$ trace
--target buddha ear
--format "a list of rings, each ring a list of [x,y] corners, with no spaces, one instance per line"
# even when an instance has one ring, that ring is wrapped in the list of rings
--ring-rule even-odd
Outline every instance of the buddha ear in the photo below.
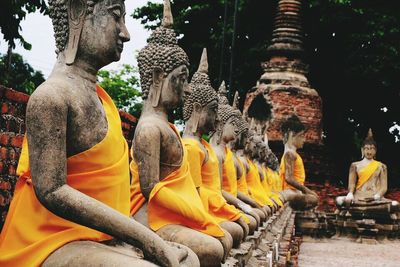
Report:
[[[194,132],[197,132],[198,127],[201,113],[201,109],[202,109],[200,104],[198,103],[194,103],[193,106],[193,111],[192,115],[194,122],[194,126],[193,124],[194,130]]]
[[[69,36],[67,45],[65,51],[66,64],[71,65],[74,63],[76,56],[83,26],[87,9],[86,1],[82,0],[69,0],[68,3],[68,8],[69,30]]]
[[[159,103],[160,98],[163,85],[164,77],[164,71],[159,67],[154,67],[153,72],[153,81],[151,98],[151,102],[153,107],[157,107]]]

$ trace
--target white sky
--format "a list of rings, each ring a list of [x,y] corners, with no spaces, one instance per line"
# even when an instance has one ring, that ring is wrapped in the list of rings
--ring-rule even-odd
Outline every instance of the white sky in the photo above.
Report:
[[[21,54],[25,60],[36,70],[40,70],[46,77],[49,75],[56,60],[54,34],[50,18],[37,12],[36,13],[28,14],[25,20],[21,24],[22,30],[21,32],[26,41],[33,45],[30,51],[23,49],[23,47],[17,43],[17,46],[14,52]],[[135,20],[130,16],[133,12],[135,8],[145,5],[148,1],[161,3],[163,0],[125,0],[126,10],[126,24],[131,37],[131,40],[124,45],[124,49],[120,61],[109,65],[104,69],[118,69],[121,64],[130,64],[136,66],[135,52],[145,46],[149,34],[140,23],[140,20]],[[7,44],[4,40],[2,35],[0,32],[0,53],[4,55],[7,51]]]

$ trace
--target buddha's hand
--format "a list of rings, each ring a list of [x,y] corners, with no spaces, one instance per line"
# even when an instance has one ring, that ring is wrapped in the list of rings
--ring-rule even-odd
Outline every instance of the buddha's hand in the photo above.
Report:
[[[158,262],[161,266],[176,267],[180,266],[180,263],[186,259],[188,255],[188,251],[185,249],[179,246],[178,244],[170,242],[165,242],[165,246],[164,246],[158,251],[159,253],[158,257]]]
[[[353,193],[349,192],[346,196],[346,198],[345,198],[347,202],[352,202],[354,200],[354,196]]]
[[[243,203],[239,203],[238,205],[241,210],[246,213],[251,213],[252,211],[252,207],[250,205]]]
[[[380,200],[381,196],[379,194],[375,194],[374,197],[375,202],[376,201]]]

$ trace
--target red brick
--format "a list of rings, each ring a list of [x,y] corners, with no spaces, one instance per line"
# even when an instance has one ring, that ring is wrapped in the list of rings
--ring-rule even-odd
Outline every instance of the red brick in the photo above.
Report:
[[[121,120],[130,122],[131,123],[136,124],[137,122],[137,118],[130,114],[121,110],[119,110],[119,115],[120,113]]]
[[[10,190],[11,188],[11,184],[9,182],[3,181],[0,180],[0,190]]]
[[[11,140],[11,144],[14,148],[15,147],[21,148],[22,146],[24,136],[22,135],[18,135],[14,136]]]
[[[6,147],[0,147],[0,159],[8,159],[8,154],[9,156],[8,149]]]
[[[1,195],[0,196],[0,207],[3,206],[4,206],[8,203],[6,203],[6,199]]]
[[[1,114],[6,114],[8,111],[8,103],[4,102],[3,104],[2,102],[1,110]]]
[[[23,93],[10,89],[6,89],[5,92],[5,98],[19,103],[27,103],[29,99],[29,95],[27,95]]]
[[[0,133],[0,145],[7,146],[9,145],[10,137],[8,133]]]
[[[5,171],[4,165],[5,167],[5,165],[3,161],[0,161],[0,174],[3,174]]]

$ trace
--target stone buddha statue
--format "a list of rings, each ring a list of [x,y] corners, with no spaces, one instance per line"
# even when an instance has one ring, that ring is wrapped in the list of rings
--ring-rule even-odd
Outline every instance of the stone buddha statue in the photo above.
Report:
[[[130,199],[129,184],[129,166],[128,147],[122,133],[119,113],[112,100],[103,89],[96,85],[96,76],[99,69],[120,58],[124,42],[129,41],[130,37],[125,25],[125,5],[123,0],[99,0],[95,1],[77,0],[65,1],[49,0],[49,9],[55,32],[57,51],[57,61],[48,79],[36,89],[29,100],[26,113],[27,137],[24,141],[18,168],[19,178],[11,205],[0,239],[0,266],[101,266],[105,264],[115,266],[156,266],[144,258],[163,266],[177,266],[187,258],[188,250],[176,246],[172,247],[149,229],[129,218]]]
[[[138,221],[150,228],[165,240],[172,241],[188,246],[196,253],[202,266],[218,266],[230,250],[232,243],[230,235],[220,227],[218,223],[206,210],[197,191],[190,172],[188,154],[174,125],[168,122],[168,114],[182,104],[184,92],[188,92],[188,68],[189,64],[187,55],[178,45],[176,35],[172,27],[173,20],[169,6],[169,1],[166,1],[162,25],[153,31],[146,47],[139,52],[138,63],[144,102],[143,110],[137,126],[133,142],[131,169],[132,176],[131,195],[131,215]]]
[[[283,122],[281,128],[283,133],[284,153],[281,160],[280,169],[280,174],[284,184],[281,194],[285,200],[289,202],[292,208],[296,210],[304,210],[314,208],[318,203],[318,198],[317,194],[305,186],[304,184],[306,176],[303,162],[301,157],[297,152],[297,150],[303,147],[305,139],[304,134],[305,128],[297,116],[293,115]]]
[[[201,198],[208,211],[233,238],[233,247],[237,248],[247,235],[249,231],[249,227],[247,223],[249,220],[243,213],[234,206],[227,203],[222,194],[219,164],[216,154],[212,146],[206,141],[202,139],[203,135],[214,131],[218,107],[218,99],[216,91],[212,87],[208,75],[208,69],[207,52],[204,48],[198,70],[194,75],[191,83],[189,84],[191,93],[186,97],[183,110],[186,127],[183,137],[183,142],[188,152],[188,156],[190,171]]]
[[[353,162],[350,167],[349,176],[349,181],[348,185],[349,193],[345,196],[338,197],[336,200],[337,206],[359,206],[366,210],[380,210],[389,212],[392,211],[397,211],[399,208],[399,202],[384,198],[384,196],[387,191],[387,169],[386,165],[376,160],[375,159],[377,149],[377,145],[373,138],[372,130],[370,129],[367,136],[362,145],[361,151],[362,153],[362,161]]]

